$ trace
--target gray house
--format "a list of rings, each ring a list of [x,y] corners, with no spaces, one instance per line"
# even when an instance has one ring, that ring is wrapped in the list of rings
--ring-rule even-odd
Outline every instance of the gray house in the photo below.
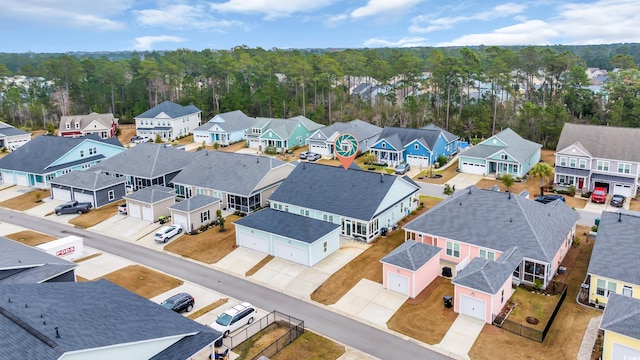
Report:
[[[84,171],[75,171],[53,179],[50,184],[51,193],[51,197],[56,200],[69,201],[75,200],[81,202],[91,202],[95,209],[119,200],[126,194],[126,179],[122,177],[114,177],[99,173]]]
[[[358,119],[347,122],[337,122],[333,124],[317,130],[308,138],[309,147],[309,151],[320,154],[326,157],[334,157],[334,144],[337,137],[341,134],[347,133],[353,135],[358,141],[359,153],[364,153],[368,150],[370,145],[374,144],[382,130],[382,128]]]
[[[100,280],[95,282],[0,285],[0,292],[3,296],[2,311],[0,318],[0,356],[3,360],[42,359],[148,359],[159,360],[190,359],[197,354],[199,359],[213,353],[213,343],[222,337],[220,333],[163,307],[106,280]]]
[[[0,149],[5,148],[12,151],[23,145],[31,140],[31,133],[14,127],[5,123],[0,121]]]
[[[0,272],[0,285],[13,284],[30,284],[48,282],[75,282],[75,273],[76,263],[49,254],[43,251],[0,236]],[[0,293],[5,294],[0,289]]]
[[[197,195],[174,204],[169,207],[172,223],[175,225],[180,225],[184,229],[188,231],[196,230],[203,225],[207,225],[216,219],[217,210],[221,210],[220,199],[205,195]]]
[[[153,185],[149,187],[141,189],[124,197],[127,205],[127,215],[131,217],[151,222],[155,221],[161,216],[169,216],[170,212],[169,207],[175,204],[175,197],[176,199],[175,189],[158,185]]]

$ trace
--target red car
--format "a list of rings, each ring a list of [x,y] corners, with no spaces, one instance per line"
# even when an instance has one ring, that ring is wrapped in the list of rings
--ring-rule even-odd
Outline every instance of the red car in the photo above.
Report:
[[[606,202],[607,194],[607,190],[604,188],[600,187],[596,187],[593,191],[591,197],[591,201],[595,203],[604,203]]]

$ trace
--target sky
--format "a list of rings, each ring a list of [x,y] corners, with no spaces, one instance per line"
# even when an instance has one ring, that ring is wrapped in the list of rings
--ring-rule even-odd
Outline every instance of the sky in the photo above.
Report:
[[[522,0],[518,1],[476,0],[219,0],[212,1],[184,0],[133,1],[128,0],[0,0],[0,52],[13,53],[33,52],[38,53],[187,49],[199,51],[204,49],[227,50],[237,46],[268,49],[417,47],[422,46],[436,47],[486,45],[578,45],[640,42],[640,0]]]

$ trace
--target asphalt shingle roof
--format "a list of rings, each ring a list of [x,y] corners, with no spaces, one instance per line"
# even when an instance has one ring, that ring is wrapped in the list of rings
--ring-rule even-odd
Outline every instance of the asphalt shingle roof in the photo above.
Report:
[[[138,201],[153,204],[176,196],[175,189],[167,187],[156,185],[151,185],[153,186],[143,188],[123,197],[126,199],[134,200]]]
[[[62,116],[60,120],[59,127],[59,131],[65,131],[84,130],[92,122],[96,121],[102,125],[107,128],[111,127],[112,123],[115,119],[113,114],[99,114],[94,112],[86,115],[78,115]],[[79,129],[76,129],[75,125],[70,125],[69,129],[65,128],[67,123],[72,124],[79,123]]]
[[[356,137],[359,141],[361,140],[370,138],[382,132],[382,128],[358,119],[347,122],[337,122],[331,125],[319,129],[318,132],[321,133],[324,140],[328,139],[335,133],[348,133]]]
[[[463,286],[490,294],[496,294],[507,280],[511,279],[513,273],[516,268],[522,261],[522,253],[515,247],[506,251],[495,261],[479,257],[475,257],[462,271],[460,271],[452,282]]]
[[[169,208],[172,209],[185,212],[191,212],[221,201],[221,199],[205,195],[198,195],[191,197],[170,206]]]
[[[17,128],[5,123],[0,121],[0,137],[5,136],[7,137],[12,136],[29,134],[28,132]]]
[[[310,244],[340,227],[340,225],[287,212],[275,210],[270,208],[266,208],[245,217],[235,221],[235,224],[275,234]]]
[[[181,358],[187,358],[202,349],[202,336],[206,337],[205,345],[213,343],[221,334],[210,328],[200,324],[137,295],[106,280],[101,280],[94,282],[67,282],[36,284],[0,285],[1,302],[0,314],[0,358],[7,360],[18,359],[56,359],[69,352],[88,350],[124,344],[166,339],[170,337],[184,337],[185,344],[191,342],[194,346],[182,348]],[[153,359],[175,359],[168,348],[166,354],[160,352]],[[60,336],[56,337],[56,327]]]
[[[412,240],[408,240],[383,257],[380,261],[392,265],[408,270],[415,271],[419,269],[435,256],[443,250],[440,248]]]
[[[263,132],[263,134],[270,130],[277,134],[282,139],[288,139],[299,124],[305,127],[308,131],[312,132],[320,128],[324,127],[324,125],[318,124],[303,116],[297,116],[289,119],[273,118],[257,118],[254,122],[254,124],[262,125],[265,121],[268,123],[267,127]]]
[[[505,152],[517,161],[523,163],[527,161],[531,155],[540,150],[542,146],[534,142],[524,139],[511,129],[508,128],[493,136],[501,141],[508,146],[494,146],[488,143],[491,138],[488,139],[470,148],[464,152],[464,156],[484,158],[501,150]]]
[[[401,150],[406,146],[416,140],[428,149],[433,149],[441,132],[440,129],[418,129],[410,128],[390,127],[386,126],[382,131],[378,137],[378,141],[385,140],[397,150]]]
[[[640,340],[640,299],[629,297],[614,293],[609,295],[600,326],[601,329],[614,332],[623,335]]]
[[[438,236],[504,252],[513,247],[518,247],[524,256],[536,260],[550,263],[565,239],[579,218],[578,214],[563,202],[558,201],[548,204],[544,204],[513,194],[471,187],[455,193],[412,221],[403,226],[404,229]]]
[[[154,118],[160,114],[164,113],[173,119],[192,114],[200,112],[198,108],[193,105],[184,106],[174,103],[170,101],[165,101],[161,103],[134,118]]]
[[[600,217],[600,221],[597,234],[597,240],[594,245],[588,269],[588,273],[605,277],[633,284],[640,285],[640,268],[638,268],[638,255],[640,252],[640,235],[637,230],[640,229],[640,212],[631,211],[617,212],[603,211]]]
[[[239,110],[229,112],[221,113],[216,115],[206,123],[195,129],[196,130],[208,130],[213,126],[217,125],[225,131],[225,132],[230,133],[242,130],[251,128],[255,121],[255,119],[247,116],[243,112]]]
[[[49,254],[40,250],[0,236],[0,271],[0,284],[38,283],[72,270],[78,265],[74,263],[66,260]]]
[[[270,200],[362,220],[369,221],[385,208],[377,211],[385,197],[389,196],[399,201],[415,193],[419,188],[400,177],[350,168],[346,170],[340,167],[309,163],[304,162],[298,165],[271,196]],[[410,186],[410,190],[405,193],[389,193],[396,182],[402,182]]]
[[[439,127],[434,124],[429,124],[427,125],[422,127],[422,129],[427,129],[441,131],[448,143],[449,142],[453,141],[460,138],[459,137],[459,136],[453,134]]]
[[[556,151],[560,151],[576,143],[586,149],[589,154],[593,157],[599,158],[640,162],[640,142],[631,140],[640,138],[640,129],[608,126],[575,124],[565,123],[559,138]],[[625,146],[620,146],[620,142],[624,142]]]
[[[53,184],[61,185],[90,190],[97,190],[127,182],[125,177],[116,177],[105,175],[100,173],[84,171],[74,171],[55,178],[50,181]]]

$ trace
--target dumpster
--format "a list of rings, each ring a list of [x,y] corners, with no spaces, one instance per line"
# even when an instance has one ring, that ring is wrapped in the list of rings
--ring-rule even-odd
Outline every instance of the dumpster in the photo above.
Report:
[[[452,296],[448,295],[445,295],[443,298],[444,306],[447,308],[451,308],[453,306],[452,303]]]

